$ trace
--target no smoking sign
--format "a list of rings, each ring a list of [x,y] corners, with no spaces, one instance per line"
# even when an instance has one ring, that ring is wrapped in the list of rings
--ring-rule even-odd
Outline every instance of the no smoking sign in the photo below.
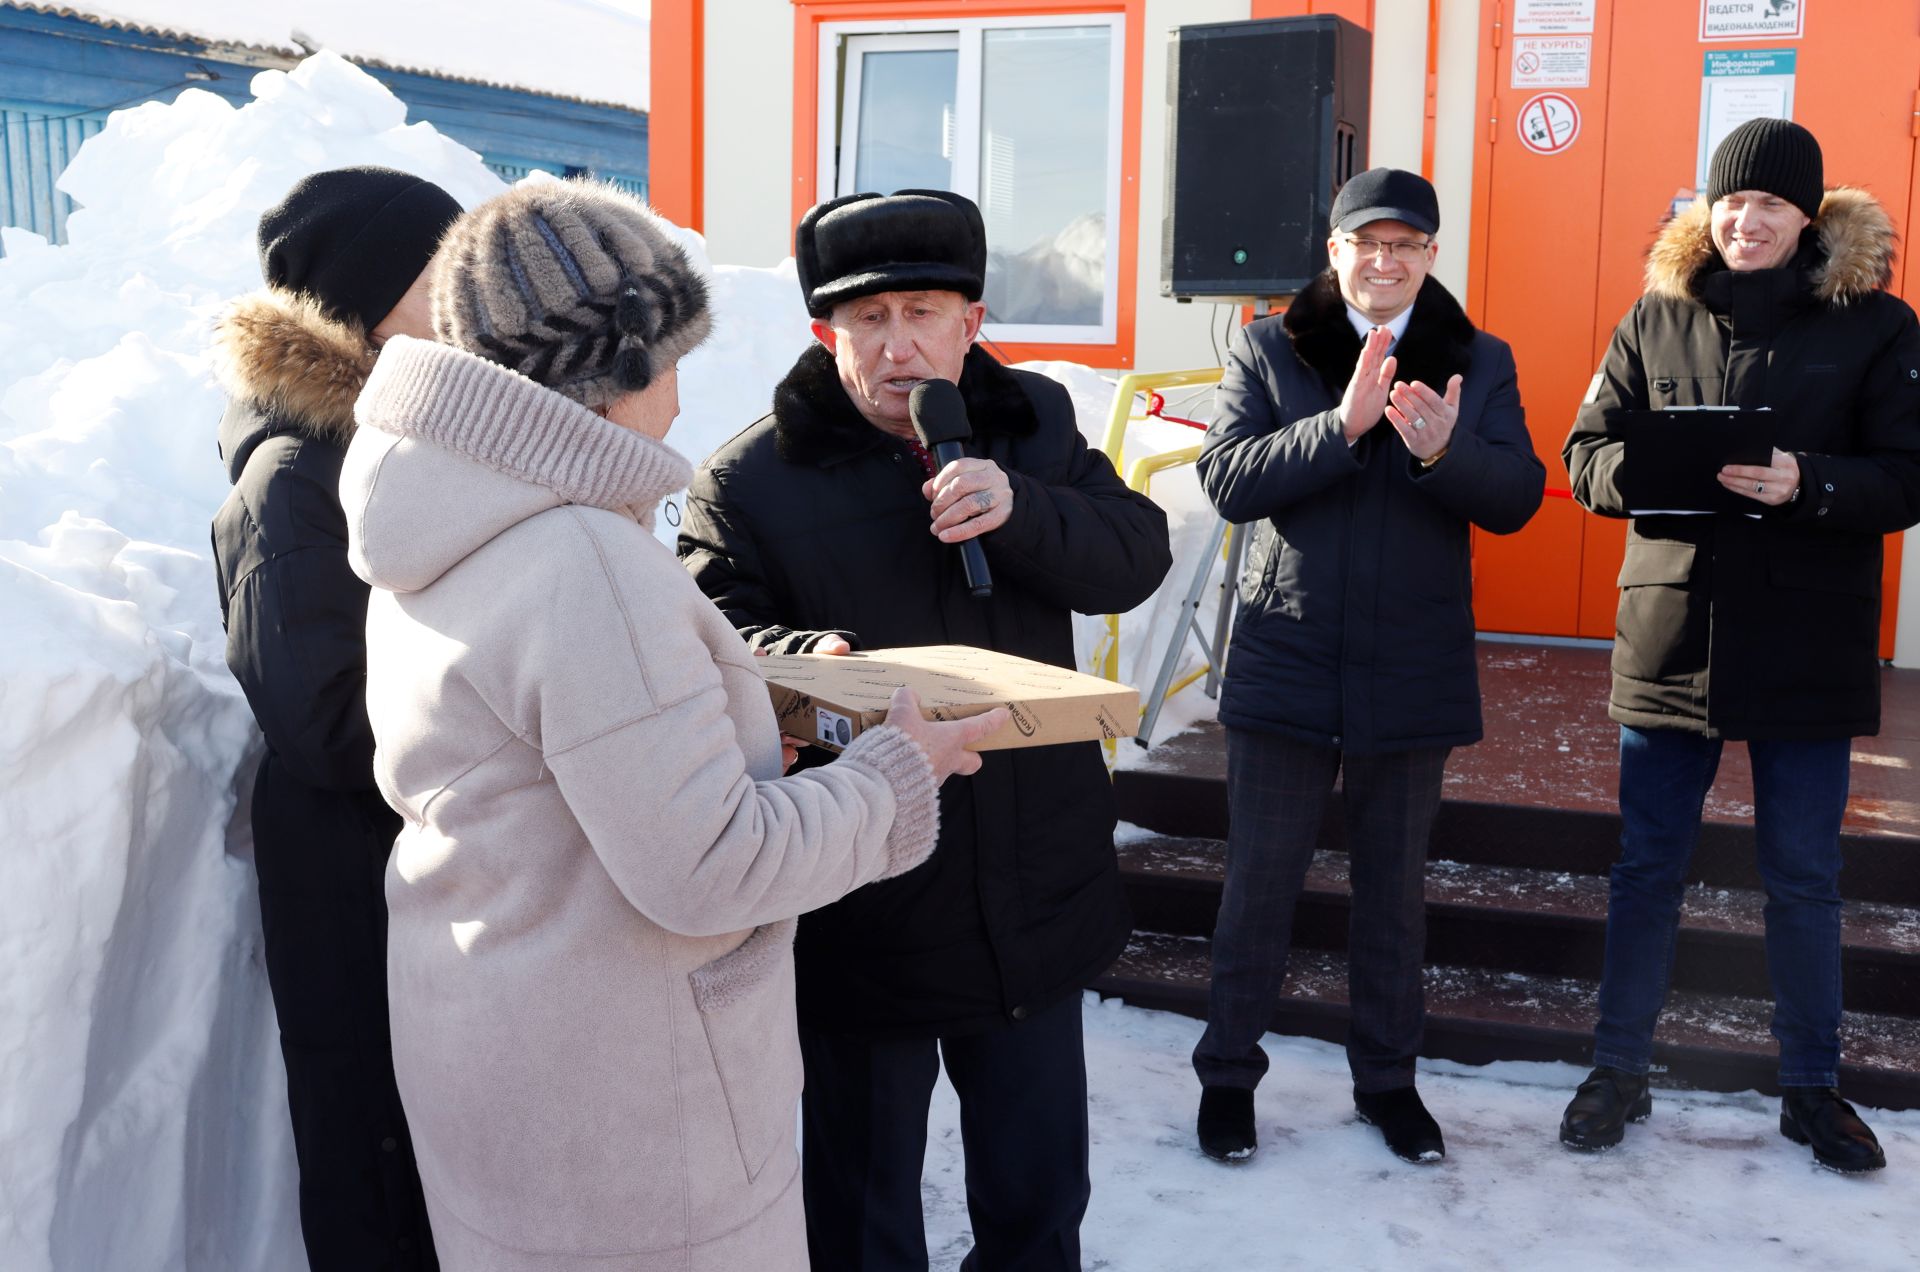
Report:
[[[1533,153],[1552,155],[1565,152],[1579,135],[1581,124],[1580,112],[1572,99],[1563,94],[1550,92],[1535,95],[1522,106],[1517,118],[1517,130],[1522,144]]]

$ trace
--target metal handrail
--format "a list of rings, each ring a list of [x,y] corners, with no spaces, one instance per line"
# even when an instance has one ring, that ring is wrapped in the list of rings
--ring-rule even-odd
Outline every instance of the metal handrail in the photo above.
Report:
[[[1146,412],[1135,413],[1134,400],[1145,393],[1151,401],[1154,390],[1218,383],[1224,368],[1213,367],[1170,372],[1138,373],[1122,377],[1118,383],[1101,447],[1118,473],[1123,473],[1130,489],[1146,495],[1153,477],[1163,471],[1195,462],[1201,451],[1199,444],[1137,459],[1129,468],[1124,465],[1126,432],[1133,421],[1150,418]],[[1098,674],[1109,680],[1119,680],[1119,614],[1108,614],[1105,633],[1093,653],[1092,663]],[[1211,672],[1210,664],[1162,691],[1162,700]],[[1142,703],[1142,718],[1150,718],[1158,713],[1158,703]],[[1117,751],[1114,742],[1104,743],[1110,765]],[[1183,630],[1176,639],[1184,638]]]

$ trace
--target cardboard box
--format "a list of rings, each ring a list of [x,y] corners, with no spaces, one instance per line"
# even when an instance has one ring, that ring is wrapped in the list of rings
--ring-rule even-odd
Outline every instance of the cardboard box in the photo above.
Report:
[[[893,691],[903,685],[916,691],[928,718],[947,720],[981,714],[997,706],[1008,706],[1013,719],[973,748],[982,751],[1134,736],[1140,719],[1138,692],[1131,687],[1048,664],[972,647],[951,645],[873,650],[846,655],[778,655],[755,659],[767,681],[782,732],[839,752],[867,729],[883,723]]]

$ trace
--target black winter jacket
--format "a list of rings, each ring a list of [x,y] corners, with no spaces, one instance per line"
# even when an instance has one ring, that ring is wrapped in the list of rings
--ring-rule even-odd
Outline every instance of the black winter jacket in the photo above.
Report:
[[[227,661],[266,736],[267,752],[254,788],[253,826],[264,882],[278,857],[303,853],[343,854],[355,842],[354,860],[383,859],[400,824],[373,786],[373,740],[365,705],[365,624],[368,590],[346,564],[347,529],[336,490],[356,396],[371,365],[372,353],[358,336],[326,318],[311,303],[271,290],[243,300],[223,320],[215,338],[220,376],[231,397],[218,442],[234,487],[213,520],[212,542],[227,639]]]
[[[1104,455],[1085,446],[1066,390],[1041,376],[1004,368],[979,349],[969,352],[960,384],[974,431],[971,453],[997,462],[1010,476],[1015,502],[1011,520],[982,539],[993,572],[994,594],[985,603],[969,596],[954,548],[932,537],[918,461],[856,412],[824,348],[806,352],[775,392],[774,411],[714,453],[693,479],[678,549],[702,589],[756,646],[780,652],[809,647],[823,630],[842,631],[862,648],[952,643],[986,647],[1067,667],[1075,664],[1069,614],[1127,611],[1153,593],[1170,564],[1165,515],[1119,481]],[[1098,745],[1092,742],[988,753],[977,775],[950,779],[942,789],[940,844],[928,864],[802,917],[796,947],[800,1019],[811,1027],[878,1036],[957,1034],[1000,1026],[1085,987],[1122,949],[1130,927],[1112,843],[1114,799]]]
[[[1646,292],[1621,321],[1563,451],[1578,502],[1598,514],[1626,517],[1633,501],[1620,441],[1608,436],[1606,415],[1615,409],[1705,405],[1767,406],[1777,448],[1795,453],[1801,472],[1801,496],[1776,510],[1754,503],[1759,515],[1634,517],[1620,574],[1610,716],[1637,728],[1671,728],[1735,739],[1813,739],[1873,734],[1879,723],[1878,639],[1883,536],[1920,522],[1920,326],[1908,305],[1885,292],[1895,254],[1895,230],[1882,208],[1863,191],[1830,190],[1795,259],[1780,269],[1739,273],[1727,270],[1711,240],[1708,207],[1699,203],[1667,224],[1649,258]]]
[[[1204,489],[1224,517],[1235,524],[1258,523],[1247,551],[1219,718],[1230,727],[1282,734],[1359,754],[1470,744],[1483,735],[1474,641],[1469,525],[1505,535],[1523,527],[1542,502],[1545,475],[1526,428],[1511,351],[1505,343],[1474,328],[1451,294],[1429,277],[1416,298],[1407,330],[1394,349],[1399,379],[1443,390],[1454,373],[1464,376],[1457,423],[1444,458],[1423,470],[1385,420],[1348,447],[1337,410],[1362,348],[1331,271],[1311,283],[1282,316],[1255,321],[1234,338],[1198,467]]]

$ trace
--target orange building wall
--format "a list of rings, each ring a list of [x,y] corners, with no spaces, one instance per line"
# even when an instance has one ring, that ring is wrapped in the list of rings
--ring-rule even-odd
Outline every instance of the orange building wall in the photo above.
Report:
[[[1814,7],[1802,38],[1701,42],[1698,4],[1601,0],[1597,8],[1590,87],[1561,89],[1581,110],[1580,134],[1562,154],[1536,155],[1520,143],[1514,121],[1536,88],[1511,88],[1510,0],[1483,0],[1479,82],[1484,109],[1476,157],[1469,311],[1480,324],[1513,343],[1535,448],[1548,467],[1550,493],[1569,485],[1559,449],[1615,325],[1641,291],[1644,256],[1678,191],[1695,183],[1703,55],[1709,50],[1792,49],[1797,52],[1793,116],[1821,137],[1828,183],[1866,185],[1913,238],[1916,88],[1920,88],[1920,6],[1913,0],[1850,0],[1843,23],[1835,5]],[[1565,498],[1550,498],[1532,524],[1515,537],[1475,535],[1476,614],[1489,631],[1611,638],[1625,523],[1587,515]],[[1888,538],[1882,656],[1891,656],[1902,539]],[[1917,280],[1910,259],[1896,285],[1911,285]]]
[[[679,224],[696,230],[703,229],[704,65],[704,5],[702,0],[653,0],[650,33],[649,200],[660,213]]]

